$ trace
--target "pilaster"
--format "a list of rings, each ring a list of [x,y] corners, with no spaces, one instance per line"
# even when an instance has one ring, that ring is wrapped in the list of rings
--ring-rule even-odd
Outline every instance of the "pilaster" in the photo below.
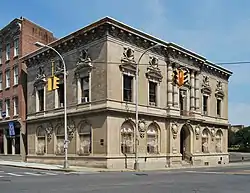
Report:
[[[196,103],[195,96],[195,75],[193,70],[191,71],[190,80],[191,84],[190,97],[190,109],[192,112],[195,111],[196,107],[195,101]]]
[[[167,94],[168,98],[167,99],[167,105],[170,109],[173,105],[173,90],[172,77],[173,69],[171,63],[168,63],[168,69],[167,73],[168,71],[167,84],[168,85]]]
[[[198,113],[200,113],[200,80],[199,82],[200,77],[200,73],[198,72],[196,72],[195,75],[195,111]]]

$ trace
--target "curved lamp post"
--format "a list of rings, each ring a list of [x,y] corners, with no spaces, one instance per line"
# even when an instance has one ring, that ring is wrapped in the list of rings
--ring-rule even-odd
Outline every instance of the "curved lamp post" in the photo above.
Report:
[[[138,134],[139,124],[139,118],[138,105],[139,86],[139,64],[143,56],[150,50],[157,47],[161,46],[160,44],[156,44],[150,47],[145,50],[144,51],[141,55],[136,66],[136,83],[135,104],[136,117],[135,122],[136,122],[135,135],[135,157],[134,170],[139,170],[138,153],[138,148],[139,138]]]
[[[67,124],[67,100],[66,96],[67,96],[66,92],[67,88],[66,83],[66,67],[65,62],[62,56],[57,50],[50,46],[44,44],[40,42],[36,42],[35,45],[39,47],[45,47],[52,50],[58,55],[61,60],[63,64],[64,72],[63,71],[64,77],[64,130],[65,134],[64,145],[65,152],[64,165],[64,169],[68,168],[69,167],[68,160],[68,141]]]

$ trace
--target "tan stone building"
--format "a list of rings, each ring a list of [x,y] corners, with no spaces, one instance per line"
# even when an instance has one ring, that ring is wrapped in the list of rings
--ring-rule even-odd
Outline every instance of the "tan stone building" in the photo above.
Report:
[[[70,164],[112,168],[132,168],[135,161],[135,74],[136,64],[141,54],[148,48],[157,43],[161,44],[160,47],[150,50],[143,56],[139,66],[139,121],[138,152],[140,168],[159,168],[181,166],[186,164],[199,165],[212,165],[228,163],[227,141],[228,129],[228,82],[231,72],[208,61],[203,57],[172,43],[165,42],[128,26],[110,18],[106,17],[50,44],[62,54],[67,65],[68,129],[70,142],[68,151]],[[43,48],[22,58],[27,67],[28,76],[27,123],[28,143],[29,147],[27,161],[62,164],[64,159],[63,96],[63,80],[57,90],[47,92],[47,78],[56,75],[62,78],[62,64],[53,51]],[[172,84],[172,77],[173,69],[180,66],[189,68],[190,85],[179,88]]]

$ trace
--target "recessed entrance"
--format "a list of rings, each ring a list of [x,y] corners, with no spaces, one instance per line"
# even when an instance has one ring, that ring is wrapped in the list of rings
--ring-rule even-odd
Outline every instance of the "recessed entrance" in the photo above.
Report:
[[[188,158],[187,156],[190,152],[191,142],[190,131],[187,125],[184,125],[181,130],[180,135],[180,152],[182,155],[182,160],[184,160]]]

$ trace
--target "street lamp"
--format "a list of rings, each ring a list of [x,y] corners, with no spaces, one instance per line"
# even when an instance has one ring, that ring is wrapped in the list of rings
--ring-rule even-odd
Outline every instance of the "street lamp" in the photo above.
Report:
[[[138,134],[139,124],[139,120],[138,103],[139,87],[139,64],[142,58],[146,53],[147,52],[152,49],[160,46],[160,44],[156,44],[146,49],[141,55],[136,66],[136,83],[135,104],[136,117],[135,122],[136,122],[135,135],[135,157],[134,170],[139,170],[138,153],[139,137]]]
[[[66,90],[67,89],[66,82],[66,67],[65,62],[62,56],[57,50],[50,46],[44,44],[40,42],[36,42],[35,45],[39,47],[44,47],[48,48],[52,50],[58,55],[61,60],[63,64],[64,72],[64,129],[65,135],[64,144],[65,154],[64,165],[64,169],[68,168],[69,167],[68,160],[68,141],[67,124],[67,107]]]

